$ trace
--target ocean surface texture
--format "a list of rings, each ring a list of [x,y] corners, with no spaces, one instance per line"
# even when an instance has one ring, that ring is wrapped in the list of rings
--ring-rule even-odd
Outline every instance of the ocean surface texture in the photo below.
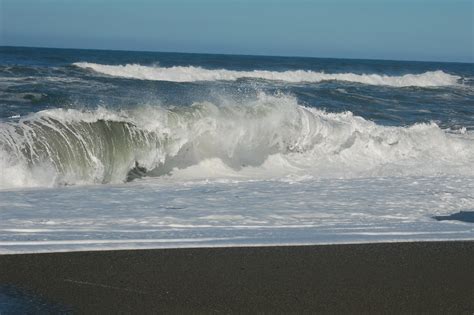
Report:
[[[0,47],[0,253],[139,248],[345,243],[425,240],[474,240],[474,224],[461,220],[436,221],[434,217],[474,211],[474,64],[219,55]]]

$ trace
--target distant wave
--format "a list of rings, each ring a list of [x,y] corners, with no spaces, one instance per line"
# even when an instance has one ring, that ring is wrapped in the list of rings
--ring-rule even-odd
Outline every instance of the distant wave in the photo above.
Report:
[[[167,175],[176,180],[186,180],[190,178],[233,177],[257,179],[280,178],[293,174],[327,177],[439,175],[474,175],[474,134],[467,132],[456,134],[445,132],[435,124],[418,124],[408,127],[390,127],[378,125],[350,113],[330,113],[299,105],[295,98],[283,95],[276,97],[262,93],[255,100],[244,103],[229,101],[223,104],[197,103],[189,107],[143,107],[127,111],[120,111],[101,108],[95,110],[53,109],[38,112],[14,122],[0,122],[0,187],[50,186],[66,184],[116,183],[143,176],[160,176]]]
[[[419,74],[408,74],[400,76],[394,76],[374,74],[334,73],[328,73],[305,70],[273,71],[260,70],[248,71],[238,71],[222,69],[207,69],[199,67],[189,66],[175,66],[171,67],[147,66],[135,64],[117,65],[107,65],[84,62],[79,62],[72,64],[78,67],[88,69],[111,76],[143,80],[151,80],[181,82],[208,81],[214,81],[218,80],[229,81],[233,81],[243,78],[252,78],[296,83],[301,82],[309,82],[314,83],[333,80],[352,82],[371,85],[381,85],[397,87],[406,87],[410,86],[425,87],[430,87],[456,85],[461,78],[460,76],[452,75],[444,72],[440,70],[436,71],[431,71]]]

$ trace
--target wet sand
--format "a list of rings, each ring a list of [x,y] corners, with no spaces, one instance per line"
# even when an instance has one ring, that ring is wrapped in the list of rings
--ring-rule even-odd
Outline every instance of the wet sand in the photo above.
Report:
[[[238,313],[258,312],[279,313],[325,312],[330,313],[379,312],[429,312],[472,313],[474,309],[474,241],[460,242],[430,242],[335,245],[232,248],[166,249],[83,252],[11,255],[0,255],[0,286],[8,285],[31,292],[52,303],[64,305],[78,313],[155,313],[159,312]]]

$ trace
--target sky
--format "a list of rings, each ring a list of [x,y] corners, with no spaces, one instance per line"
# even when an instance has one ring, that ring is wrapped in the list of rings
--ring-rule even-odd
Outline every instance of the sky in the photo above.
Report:
[[[304,0],[113,0],[0,0],[0,45],[19,46],[160,51],[320,57],[406,60],[454,61],[474,62],[474,0]]]

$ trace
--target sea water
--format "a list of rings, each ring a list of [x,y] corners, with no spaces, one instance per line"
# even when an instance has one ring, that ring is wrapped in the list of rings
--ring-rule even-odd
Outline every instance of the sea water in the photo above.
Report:
[[[347,243],[426,240],[474,240],[473,223],[451,220],[437,221],[433,217],[474,210],[474,69],[472,64],[222,55],[0,47],[0,253],[104,249]]]

